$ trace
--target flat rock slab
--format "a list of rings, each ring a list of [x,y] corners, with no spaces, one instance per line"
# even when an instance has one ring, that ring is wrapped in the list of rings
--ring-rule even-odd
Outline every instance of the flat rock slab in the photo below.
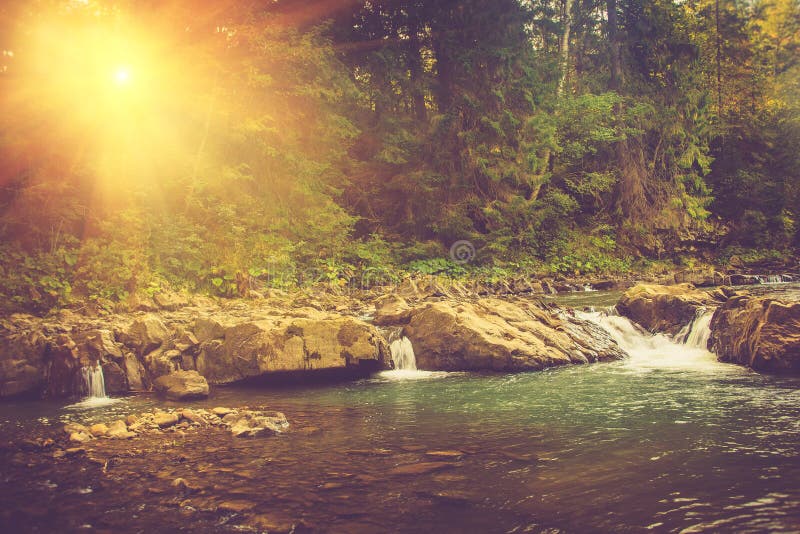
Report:
[[[388,471],[388,475],[401,476],[414,476],[427,474],[453,468],[459,465],[451,462],[421,462],[419,463],[409,464],[398,466]]]

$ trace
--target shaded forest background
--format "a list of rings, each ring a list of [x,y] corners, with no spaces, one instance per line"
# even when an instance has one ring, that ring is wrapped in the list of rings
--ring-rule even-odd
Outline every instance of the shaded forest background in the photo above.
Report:
[[[162,0],[122,1],[5,1],[0,10],[0,280],[5,308],[49,309],[81,296],[109,302],[169,287],[233,296],[254,283],[279,288],[320,281],[343,286],[372,272],[389,279],[410,272],[497,277],[524,272],[544,274],[608,274],[702,263],[754,262],[791,257],[800,240],[800,4],[794,0],[442,0],[214,2]],[[153,39],[155,56],[174,73],[150,81],[149,96],[105,101],[90,91],[82,67],[93,55],[74,40],[88,31],[106,31],[116,39]],[[456,240],[469,240],[478,251],[470,264],[452,262],[447,251]]]

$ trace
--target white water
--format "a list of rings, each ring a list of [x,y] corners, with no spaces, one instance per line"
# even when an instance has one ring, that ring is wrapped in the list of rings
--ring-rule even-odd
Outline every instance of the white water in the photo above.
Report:
[[[718,362],[716,358],[706,347],[710,335],[709,324],[714,311],[704,311],[674,339],[662,334],[650,334],[624,317],[618,315],[612,310],[604,311],[580,312],[579,316],[597,324],[607,331],[623,350],[629,354],[631,358],[624,360],[622,365],[634,371],[649,371],[661,369],[678,370],[688,370],[720,373],[743,372],[742,368],[729,364]]]
[[[390,349],[393,362],[396,370],[417,370],[416,359],[412,343],[407,337],[403,336],[403,337],[396,339],[390,343]]]
[[[86,397],[80,402],[67,406],[67,408],[79,409],[96,407],[114,403],[118,399],[112,399],[107,396],[105,390],[104,377],[102,367],[98,364],[87,366],[81,368],[81,375],[82,381],[81,388],[81,392]]]
[[[383,372],[379,374],[380,378],[391,380],[400,380],[430,378],[448,375],[444,372],[421,371],[417,369],[416,361],[416,357],[412,343],[406,336],[399,336],[390,342],[390,350],[392,359],[394,363],[394,370]]]
[[[777,284],[791,281],[791,277],[784,277],[784,275],[760,275],[756,277],[760,284]]]

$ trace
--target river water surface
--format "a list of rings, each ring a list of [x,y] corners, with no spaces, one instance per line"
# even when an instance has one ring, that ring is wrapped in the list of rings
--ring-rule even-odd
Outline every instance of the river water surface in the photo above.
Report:
[[[91,528],[149,532],[162,530],[243,531],[292,524],[315,531],[356,532],[563,532],[800,532],[800,378],[761,375],[733,365],[719,363],[706,351],[638,333],[623,323],[614,333],[632,356],[624,361],[507,375],[390,372],[357,382],[285,389],[215,388],[210,399],[192,406],[264,406],[285,412],[292,425],[286,434],[266,439],[237,439],[226,435],[181,437],[162,450],[119,455],[103,475],[98,468],[62,464],[9,468],[0,479],[0,497],[6,509],[0,516],[18,531]],[[0,428],[5,438],[66,421],[105,421],[167,403],[145,395],[95,407],[70,407],[39,402],[0,403]],[[178,476],[201,489],[193,496],[172,497],[169,483]],[[422,462],[438,462],[435,472],[409,475],[401,467]],[[202,512],[228,500],[246,503],[223,514]],[[590,295],[591,303],[601,303],[604,295]],[[255,514],[266,517],[254,523],[246,518]],[[618,321],[595,314],[595,321]]]

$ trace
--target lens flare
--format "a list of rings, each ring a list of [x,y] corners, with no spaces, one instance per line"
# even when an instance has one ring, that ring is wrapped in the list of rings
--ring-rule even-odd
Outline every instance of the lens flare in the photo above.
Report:
[[[114,82],[118,85],[122,86],[130,84],[131,79],[131,73],[128,67],[119,67],[114,73]]]

